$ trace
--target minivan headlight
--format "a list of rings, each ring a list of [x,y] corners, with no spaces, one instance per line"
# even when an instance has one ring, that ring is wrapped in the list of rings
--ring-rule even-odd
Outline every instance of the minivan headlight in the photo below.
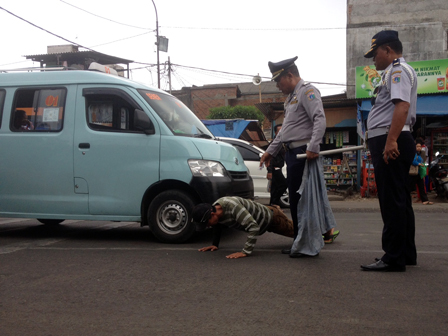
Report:
[[[214,176],[215,177],[225,177],[225,170],[221,163],[215,161],[201,160],[188,160],[188,163],[193,175],[193,176],[208,177]]]

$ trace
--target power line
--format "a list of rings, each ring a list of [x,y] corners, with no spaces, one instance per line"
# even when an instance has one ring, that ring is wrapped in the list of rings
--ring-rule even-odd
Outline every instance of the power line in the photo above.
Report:
[[[323,30],[343,30],[348,29],[345,27],[339,27],[317,28],[236,28],[230,27],[232,28],[226,27],[221,28],[217,27],[191,27],[169,26],[160,26],[160,27],[172,29],[180,29],[203,30],[216,30],[239,31],[300,31]]]
[[[13,16],[33,26],[50,34],[61,39],[70,43],[78,46],[85,49],[96,52],[96,51],[92,49],[81,45],[77,43],[67,39],[63,37],[51,32],[23,18],[11,12],[0,6],[0,9],[4,10],[4,11]]]
[[[77,9],[85,12],[89,14],[100,18],[104,20],[110,21],[114,23],[130,27],[135,28],[147,30],[151,30],[150,29],[151,28],[145,28],[131,25],[112,20],[98,15],[90,12],[86,10],[69,3],[65,1],[61,0],[60,1],[62,2]],[[150,31],[154,32],[156,30],[152,30]]]
[[[47,30],[9,11],[2,7],[0,8],[9,14],[31,25],[52,35],[70,43],[79,47],[92,51],[98,52],[88,47],[86,47],[78,43],[74,42],[54,33]],[[247,77],[253,77],[253,75],[236,73],[229,72],[216,70],[206,69],[197,67],[185,66],[178,64],[171,63],[173,64],[171,65],[185,68],[194,69],[203,71],[233,75]],[[336,85],[343,86],[355,86],[355,85],[332,83],[317,82],[309,81],[309,83],[318,84]],[[134,63],[152,66],[156,66],[154,64],[139,62],[134,62]],[[270,77],[261,77],[265,79],[270,79]]]
[[[147,32],[136,35],[129,37],[124,38],[117,40],[113,40],[115,41],[108,42],[101,44],[93,46],[92,47],[104,46],[105,45],[110,44],[121,41],[137,37],[148,34],[154,32],[152,31],[148,32]]]
[[[185,66],[178,64],[171,63],[174,65],[180,67],[199,70],[212,72],[223,73],[231,75],[235,75],[240,76],[253,78],[253,75],[244,74],[227,72],[223,71],[206,69],[197,67]],[[356,86],[354,85],[350,85],[338,83],[327,83],[323,82],[307,81],[307,82],[315,84],[325,84],[329,85],[346,86]],[[272,78],[268,77],[260,77],[262,78],[270,80]]]
[[[96,52],[98,52],[89,47],[86,47],[78,43],[74,42],[54,33],[43,28],[19,16],[9,11],[2,7],[0,7],[3,10],[9,14],[33,26],[50,34],[61,39],[79,47],[92,51]],[[148,32],[147,32],[129,37],[109,42],[94,46],[95,47],[102,46],[104,45],[113,43],[132,38],[147,34],[155,31],[153,30]]]

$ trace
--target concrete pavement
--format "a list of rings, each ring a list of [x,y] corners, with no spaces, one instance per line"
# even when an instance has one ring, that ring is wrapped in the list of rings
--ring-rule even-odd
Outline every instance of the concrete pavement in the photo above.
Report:
[[[380,211],[378,199],[376,196],[362,198],[358,192],[350,196],[344,197],[339,195],[329,194],[329,198],[332,209],[334,213],[347,212],[378,212]],[[424,205],[420,202],[415,204],[416,198],[413,198],[413,208],[415,213],[448,213],[448,200],[439,198],[437,198],[435,193],[431,192],[428,195],[429,201],[433,202],[433,205]],[[263,204],[268,204],[269,199],[261,198],[256,200]]]

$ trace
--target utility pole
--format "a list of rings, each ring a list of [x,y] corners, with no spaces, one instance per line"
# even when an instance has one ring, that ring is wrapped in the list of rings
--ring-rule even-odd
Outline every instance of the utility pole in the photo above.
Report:
[[[154,5],[156,16],[156,36],[157,54],[157,71],[158,87],[160,90],[160,70],[159,51],[159,32],[158,17],[156,5],[155,6],[154,0],[152,0],[153,5]]]

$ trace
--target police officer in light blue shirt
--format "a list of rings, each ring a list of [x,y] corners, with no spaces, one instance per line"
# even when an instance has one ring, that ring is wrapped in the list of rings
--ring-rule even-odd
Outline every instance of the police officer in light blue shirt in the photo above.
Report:
[[[382,79],[377,91],[377,96],[368,117],[367,126],[367,143],[371,153],[375,175],[381,212],[384,225],[382,237],[382,247],[385,253],[381,258],[377,258],[375,263],[360,266],[364,271],[383,271],[402,272],[406,270],[406,265],[416,265],[417,257],[415,242],[415,221],[409,187],[409,170],[415,154],[416,148],[411,132],[416,119],[417,83],[417,77],[413,68],[407,64],[402,56],[402,44],[398,37],[398,32],[391,30],[378,32],[372,39],[370,49],[364,56],[368,58],[372,58],[377,70],[383,70]]]
[[[294,224],[294,240],[298,234],[298,226],[297,207],[301,196],[297,192],[300,187],[306,160],[313,160],[319,157],[320,146],[326,127],[326,120],[320,93],[317,88],[301,79],[295,62],[298,56],[278,62],[269,62],[268,65],[272,74],[272,78],[283,93],[288,95],[285,101],[285,113],[282,128],[260,160],[260,166],[265,162],[268,166],[271,159],[279,153],[281,148],[285,148],[285,160],[287,167],[287,179],[290,201],[291,216]],[[303,257],[300,253],[291,253],[291,248],[281,250],[283,254],[289,254],[294,258]],[[307,159],[297,159],[297,154],[306,154]],[[333,230],[324,236],[332,238]]]

